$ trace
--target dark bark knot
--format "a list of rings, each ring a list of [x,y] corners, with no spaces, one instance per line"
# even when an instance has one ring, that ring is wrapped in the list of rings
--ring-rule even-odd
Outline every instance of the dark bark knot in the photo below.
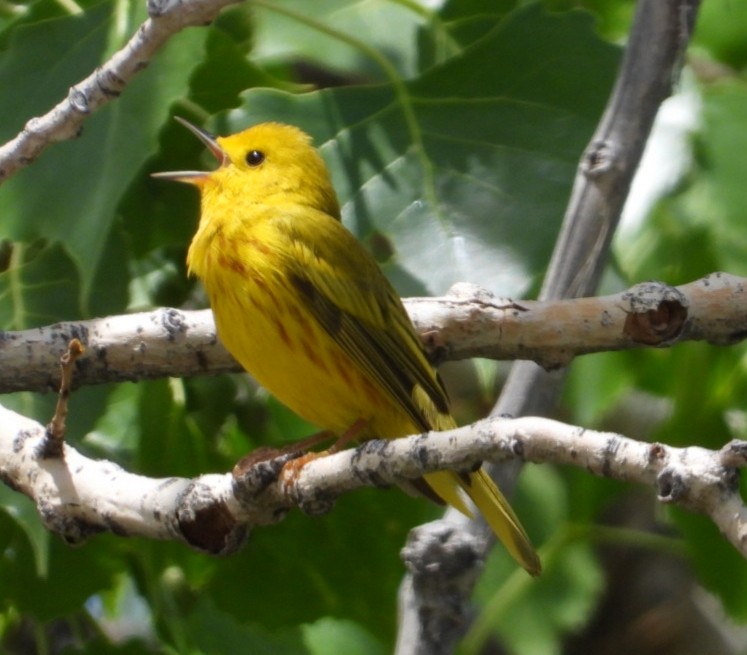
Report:
[[[638,285],[622,297],[630,305],[623,329],[623,334],[633,342],[648,345],[661,345],[674,341],[681,335],[688,318],[688,306],[687,299],[679,290],[657,282],[651,282]]]
[[[185,316],[182,312],[172,308],[163,310],[161,314],[161,324],[167,333],[169,341],[173,341],[179,333],[183,333],[187,331],[187,326]]]
[[[246,531],[244,527],[239,525],[223,503],[219,502],[204,504],[197,503],[185,505],[177,511],[177,522],[179,530],[185,540],[190,546],[213,555],[224,555],[233,552],[243,541]]]
[[[658,490],[658,496],[660,501],[670,503],[681,501],[685,496],[688,490],[687,485],[680,474],[670,467],[666,467],[658,474],[656,483]]]

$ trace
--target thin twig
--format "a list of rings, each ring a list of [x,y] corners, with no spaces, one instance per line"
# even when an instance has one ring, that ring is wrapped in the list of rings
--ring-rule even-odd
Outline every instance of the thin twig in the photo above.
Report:
[[[61,457],[62,449],[66,432],[66,418],[68,414],[68,405],[75,362],[86,350],[78,339],[74,338],[69,342],[67,350],[60,358],[60,383],[57,402],[54,414],[46,430],[47,441],[44,450],[44,457]]]

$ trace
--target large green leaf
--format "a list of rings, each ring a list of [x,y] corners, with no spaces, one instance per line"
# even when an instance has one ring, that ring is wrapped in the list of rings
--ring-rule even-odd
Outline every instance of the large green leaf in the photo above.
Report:
[[[214,576],[203,592],[210,594],[221,609],[233,613],[240,621],[255,621],[270,629],[311,622],[325,615],[359,622],[385,643],[393,638],[397,589],[404,571],[398,555],[409,527],[426,518],[435,516],[439,509],[420,499],[410,498],[397,488],[389,491],[368,489],[340,498],[331,514],[311,519],[294,510],[281,524],[255,529],[241,554],[218,562]]]
[[[193,610],[192,619],[188,624],[190,637],[205,655],[232,655],[243,652],[259,655],[304,655],[308,652],[304,645],[299,628],[294,628],[275,632],[271,632],[254,623],[241,623],[228,613],[222,612],[202,598]]]
[[[449,33],[454,40],[463,46],[468,45],[489,33],[506,15],[520,4],[520,0],[448,0],[444,5],[439,13],[441,19],[448,27]]]
[[[514,13],[477,43],[411,82],[328,90],[297,96],[266,90],[249,90],[243,106],[218,122],[220,132],[233,132],[265,119],[297,123],[313,135],[330,165],[343,206],[344,221],[364,240],[388,241],[389,260],[382,263],[402,294],[443,292],[456,281],[473,281],[501,294],[522,294],[545,266],[563,212],[579,156],[590,135],[610,86],[618,58],[616,50],[595,37],[589,17],[579,13],[550,15],[535,5]]]
[[[7,269],[0,274],[0,328],[7,330],[21,330],[54,322],[75,313],[78,304],[79,278],[73,264],[59,245],[52,246],[40,240],[32,244],[15,243],[9,246],[12,252]]]
[[[0,599],[17,610],[41,621],[47,621],[82,609],[85,602],[90,596],[111,585],[113,577],[121,565],[106,545],[106,538],[101,538],[80,548],[73,548],[54,537],[49,544],[49,566],[45,576],[38,575],[31,550],[16,542],[5,550],[0,559]]]
[[[81,139],[55,145],[47,150],[34,165],[21,171],[5,184],[0,193],[0,226],[5,236],[17,241],[32,241],[40,236],[62,243],[80,272],[82,285],[81,312],[88,312],[88,296],[103,259],[122,195],[146,159],[155,148],[157,134],[174,99],[186,95],[188,79],[194,65],[200,61],[206,31],[189,30],[175,36],[146,70],[136,78],[117,101],[92,116],[86,123]],[[103,3],[95,9],[77,16],[53,19],[17,28],[0,60],[0,102],[11,119],[3,124],[2,136],[9,137],[22,126],[24,120],[49,108],[66,95],[67,89],[97,67],[110,50],[114,38],[118,46],[121,37],[110,30],[111,3]]]
[[[47,576],[49,563],[48,554],[50,534],[41,522],[35,505],[29,498],[12,490],[4,485],[0,485],[0,511],[4,512],[25,534],[34,556],[36,575],[41,578]],[[8,544],[3,544],[5,550]]]
[[[403,3],[384,0],[318,0],[312,4],[304,0],[276,0],[272,2],[256,3],[257,30],[254,54],[260,60],[285,62],[297,59],[360,78],[362,73],[370,79],[381,79],[383,71],[352,42],[387,54],[400,74],[406,77],[414,76],[420,69],[418,58],[418,40],[422,27],[428,23],[431,14],[417,3]],[[448,33],[433,15],[434,22],[425,34],[426,39],[442,40],[442,47],[448,52],[454,48]]]
[[[108,23],[112,5],[104,2],[85,13],[72,16],[66,15],[17,26],[4,33],[5,45],[0,55],[0,101],[3,107],[4,119],[0,128],[0,138],[4,141],[19,132],[30,117],[43,114],[67,95],[70,86],[88,75],[92,65],[100,64],[100,55],[106,44]],[[47,6],[51,12],[55,3],[46,2],[34,6],[38,9]],[[53,12],[59,12],[59,6]]]
[[[344,653],[348,655],[382,655],[390,651],[386,649],[359,625],[350,621],[344,621],[327,618],[323,618],[313,624],[303,626],[304,639],[311,655],[326,655],[330,653]]]

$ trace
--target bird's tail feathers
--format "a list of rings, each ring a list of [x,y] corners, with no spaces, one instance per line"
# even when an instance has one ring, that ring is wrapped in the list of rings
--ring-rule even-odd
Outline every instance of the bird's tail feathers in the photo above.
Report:
[[[533,576],[538,575],[541,571],[541,562],[526,533],[518,518],[505,497],[484,469],[482,468],[468,476],[462,476],[452,473],[464,490],[470,497],[492,530],[515,560]]]

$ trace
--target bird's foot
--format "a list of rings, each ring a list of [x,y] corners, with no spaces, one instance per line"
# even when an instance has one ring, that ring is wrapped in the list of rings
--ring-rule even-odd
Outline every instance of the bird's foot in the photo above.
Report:
[[[284,487],[294,484],[303,467],[310,462],[320,457],[333,454],[344,449],[353,441],[358,438],[367,425],[367,421],[363,419],[358,419],[327,449],[323,451],[307,453],[288,462],[283,467],[280,477]]]
[[[297,454],[299,456],[290,461],[302,459],[308,456],[302,454],[306,450],[332,438],[333,434],[328,431],[321,431],[309,437],[297,442],[292,443],[280,448],[268,446],[262,446],[255,449],[240,459],[233,468],[233,475],[236,479],[242,477],[248,469],[260,463],[286,456]],[[319,455],[323,453],[308,453],[311,455]]]

